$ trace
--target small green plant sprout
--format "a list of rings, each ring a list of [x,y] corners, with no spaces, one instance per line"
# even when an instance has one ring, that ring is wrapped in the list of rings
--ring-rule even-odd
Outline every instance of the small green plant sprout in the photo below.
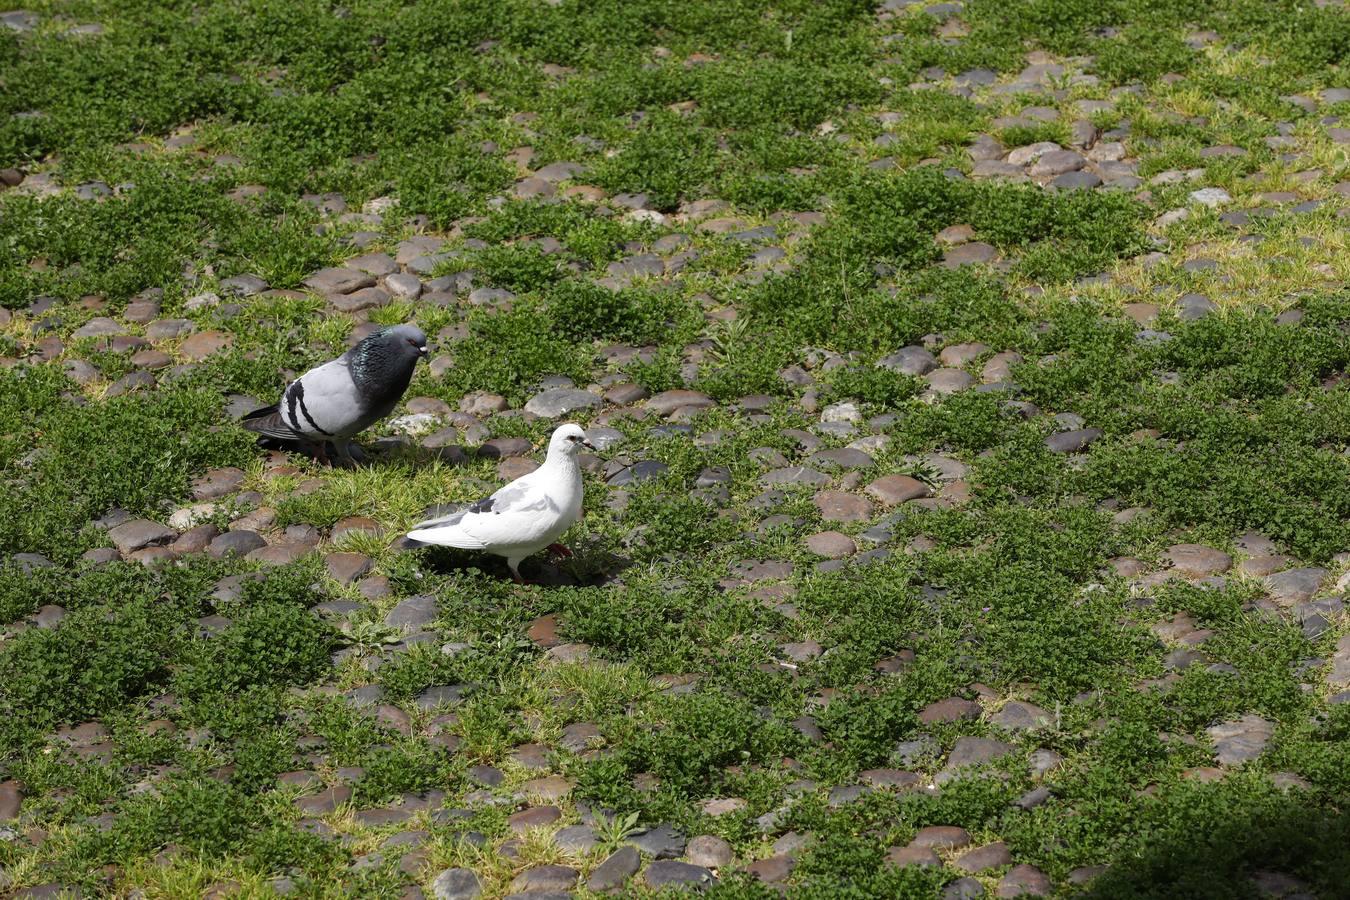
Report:
[[[494,635],[488,639],[476,642],[467,652],[472,655],[489,656],[522,654],[528,652],[534,645],[522,635],[507,632]]]
[[[719,320],[714,327],[711,335],[712,347],[709,353],[715,361],[721,364],[730,364],[737,360],[742,353],[749,349],[748,338],[750,334],[751,319],[747,315],[730,320]]]
[[[904,467],[903,473],[921,482],[936,492],[941,486],[941,472],[934,466],[926,460],[915,460]]]
[[[640,814],[635,811],[622,815],[615,813],[612,817],[598,811],[594,815],[595,823],[593,827],[604,853],[610,853],[622,846],[627,839],[643,831],[638,825]]]
[[[340,629],[345,644],[364,657],[378,652],[386,646],[398,643],[400,636],[399,630],[372,619],[344,622]]]

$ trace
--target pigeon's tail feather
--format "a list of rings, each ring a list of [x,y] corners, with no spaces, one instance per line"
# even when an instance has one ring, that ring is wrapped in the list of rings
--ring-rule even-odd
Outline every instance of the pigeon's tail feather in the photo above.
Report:
[[[241,423],[242,427],[265,437],[283,441],[291,442],[303,440],[302,436],[298,434],[282,420],[279,406],[275,404],[270,406],[261,408],[249,413],[242,418]]]

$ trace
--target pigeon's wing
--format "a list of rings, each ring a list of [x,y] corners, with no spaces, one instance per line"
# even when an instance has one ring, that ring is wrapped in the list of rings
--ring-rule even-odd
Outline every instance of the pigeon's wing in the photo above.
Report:
[[[279,404],[278,414],[282,422],[295,432],[319,441],[336,437],[347,438],[359,430],[358,424],[362,417],[362,406],[346,360],[339,359],[324,364],[306,372],[288,386]]]
[[[529,543],[537,529],[533,521],[556,507],[541,487],[526,476],[503,487],[493,494],[465,508],[419,524],[407,535],[415,541],[467,549],[482,549],[504,544]]]

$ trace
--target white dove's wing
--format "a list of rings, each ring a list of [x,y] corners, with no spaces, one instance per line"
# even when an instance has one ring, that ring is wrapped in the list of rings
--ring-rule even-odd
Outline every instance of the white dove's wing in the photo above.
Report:
[[[489,497],[479,501],[466,508],[419,524],[408,535],[411,539],[426,543],[468,549],[491,549],[504,546],[527,546],[535,543],[555,527],[562,512],[542,484],[527,475],[500,489]]]

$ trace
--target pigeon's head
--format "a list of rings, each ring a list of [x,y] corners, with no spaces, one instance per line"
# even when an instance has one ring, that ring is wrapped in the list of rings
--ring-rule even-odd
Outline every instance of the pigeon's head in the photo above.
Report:
[[[351,374],[360,394],[368,400],[384,400],[400,397],[412,378],[417,362],[428,353],[427,339],[424,333],[414,325],[405,324],[386,328],[374,333],[357,344],[347,355]]]
[[[378,343],[385,354],[396,359],[405,359],[414,361],[428,355],[428,341],[424,332],[413,324],[403,324],[384,329],[371,337]]]
[[[573,456],[583,448],[595,449],[594,445],[588,440],[584,431],[579,425],[568,423],[557,428],[551,438],[549,448],[549,455],[562,454]]]

